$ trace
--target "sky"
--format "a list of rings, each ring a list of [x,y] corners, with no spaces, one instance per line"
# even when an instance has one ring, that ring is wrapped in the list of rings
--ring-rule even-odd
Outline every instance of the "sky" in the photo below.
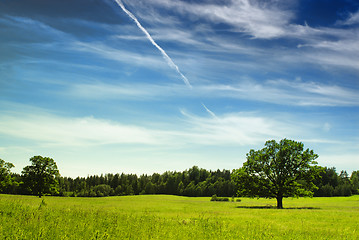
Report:
[[[241,167],[250,149],[262,149],[266,140],[286,138],[303,142],[305,148],[313,149],[319,156],[318,165],[349,171],[359,170],[359,2],[353,0],[119,0],[0,0],[0,158],[15,165],[14,171],[20,173],[22,168],[30,164],[29,159],[37,154],[55,159],[62,176],[74,177],[110,173],[127,173],[146,174],[185,170],[195,165],[209,170],[226,169],[232,170]]]

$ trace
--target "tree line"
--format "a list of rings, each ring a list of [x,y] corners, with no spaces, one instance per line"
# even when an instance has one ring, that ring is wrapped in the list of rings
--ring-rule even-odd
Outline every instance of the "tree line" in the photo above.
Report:
[[[151,175],[121,174],[115,174],[95,175],[86,177],[69,178],[71,177],[60,177],[57,179],[59,183],[59,195],[64,196],[93,197],[134,195],[149,194],[165,194],[195,197],[210,197],[214,195],[224,197],[229,197],[236,196],[238,188],[232,177],[231,170],[225,170],[209,171],[205,169],[194,166],[182,172],[176,172],[168,171],[162,174],[156,173]],[[359,171],[354,171],[349,178],[347,171],[341,171],[339,175],[334,168],[323,167],[319,179],[314,182],[318,189],[314,190],[314,197],[350,196],[354,194],[358,194],[359,184]]]
[[[0,193],[33,195],[48,194],[57,196],[88,197],[118,196],[148,194],[167,194],[183,196],[200,197],[204,196],[209,197],[214,195],[224,197],[229,197],[236,196],[238,188],[234,181],[230,170],[223,170],[211,171],[195,166],[187,170],[180,172],[167,171],[161,174],[157,173],[150,175],[145,174],[138,176],[135,174],[106,174],[72,178],[70,177],[63,177],[55,173],[52,185],[49,180],[43,182],[50,185],[47,189],[43,189],[42,193],[38,190],[43,186],[36,185],[33,178],[28,174],[30,166],[25,167],[22,174],[11,173],[10,169],[15,166],[13,164],[0,159]],[[354,171],[350,177],[346,171],[342,171],[338,174],[335,168],[322,167],[320,177],[314,182],[318,189],[314,190],[314,196],[322,197],[341,196],[349,196],[355,194],[359,194],[359,171]],[[33,187],[38,186],[37,189]]]
[[[326,167],[321,170],[320,178],[315,181],[315,185],[319,188],[314,191],[314,196],[321,197],[344,196],[349,196],[359,194],[359,171],[353,171],[350,177],[346,171],[342,171],[338,174],[335,167],[330,168]]]
[[[155,173],[151,175],[142,175],[138,176],[135,174],[110,174],[90,176],[83,178],[78,177],[74,179],[66,177],[58,179],[60,192],[62,195],[71,196],[115,196],[149,194],[168,194],[194,197],[211,196],[215,194],[219,196],[225,196],[230,197],[235,195],[237,190],[235,183],[231,180],[231,171],[225,170],[210,171],[194,166],[191,168],[181,172],[177,172],[167,171],[162,174]]]
[[[83,197],[123,196],[128,195],[153,194],[166,194],[195,197],[210,196],[214,195],[230,197],[235,195],[237,190],[235,184],[231,179],[231,170],[224,170],[210,171],[194,166],[191,168],[181,172],[171,171],[167,171],[161,174],[157,173],[150,175],[145,174],[138,176],[135,174],[109,174],[95,175],[84,177],[70,178],[72,177],[63,177],[59,175],[53,175],[53,181],[56,182],[53,186],[43,190],[42,194],[46,194],[58,196]],[[11,173],[6,175],[8,176],[7,184],[4,183],[4,187],[0,189],[0,193],[19,194],[26,194],[39,195],[39,187],[31,188],[32,184],[26,183],[31,179],[24,175],[24,170],[22,174]],[[33,182],[39,181],[39,177],[37,180],[31,180]]]
[[[73,178],[60,176],[56,163],[52,158],[37,156],[30,158],[30,165],[25,167],[20,174],[12,173],[13,164],[0,159],[0,193],[17,194],[27,194],[36,195],[40,197],[46,194],[59,196],[88,197],[118,196],[148,194],[166,194],[195,197],[215,196],[222,197],[228,197],[239,196],[277,198],[277,208],[283,208],[282,199],[286,197],[297,196],[316,196],[320,197],[343,196],[348,196],[359,193],[359,171],[354,171],[349,178],[347,171],[341,171],[339,175],[334,168],[317,166],[315,159],[319,156],[311,150],[304,150],[302,143],[286,139],[277,142],[273,140],[265,142],[265,148],[256,151],[251,149],[247,156],[247,160],[241,168],[232,171],[226,170],[209,171],[196,166],[181,172],[173,171],[167,171],[161,174],[155,173],[151,175],[121,174],[107,174]]]

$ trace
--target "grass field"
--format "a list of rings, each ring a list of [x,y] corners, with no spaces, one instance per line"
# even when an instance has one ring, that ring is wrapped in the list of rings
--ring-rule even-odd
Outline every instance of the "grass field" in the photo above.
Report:
[[[0,195],[0,239],[359,239],[359,196],[348,197],[284,199],[284,210],[267,207],[275,205],[275,200],[243,198],[241,202],[210,202],[210,198],[195,198],[161,195],[150,195],[98,198],[81,198],[45,197],[41,199],[31,196]]]

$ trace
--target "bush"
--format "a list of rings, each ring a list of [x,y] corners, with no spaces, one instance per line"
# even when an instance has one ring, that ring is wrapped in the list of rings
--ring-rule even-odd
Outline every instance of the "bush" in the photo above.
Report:
[[[221,197],[216,199],[218,200],[216,201],[224,201],[228,202],[229,200],[229,198],[227,197]]]
[[[229,201],[229,198],[227,197],[217,197],[216,193],[215,195],[213,195],[210,201],[227,201],[225,202]]]
[[[213,195],[212,196],[212,197],[210,201],[217,201],[217,195],[215,194]]]
[[[95,192],[96,196],[99,197],[103,197],[113,195],[114,191],[110,186],[105,184],[100,184],[102,185],[98,185],[92,188],[93,192]]]

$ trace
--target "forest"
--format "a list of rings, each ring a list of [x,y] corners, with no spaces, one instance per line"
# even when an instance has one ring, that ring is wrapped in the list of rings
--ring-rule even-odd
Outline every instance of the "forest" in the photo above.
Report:
[[[74,178],[68,177],[56,176],[56,187],[52,187],[46,194],[61,196],[82,197],[93,197],[116,196],[132,195],[153,194],[165,194],[194,197],[211,196],[215,195],[223,197],[231,197],[236,196],[237,191],[237,187],[232,179],[230,170],[220,170],[212,171],[195,166],[181,172],[173,171],[167,171],[161,174],[157,173],[150,175],[145,174],[138,176],[135,174],[127,174],[123,173],[119,174],[105,174]],[[335,168],[322,167],[321,177],[316,180],[315,185],[319,188],[314,191],[314,196],[319,197],[344,196],[350,196],[358,193],[359,183],[359,171],[354,171],[350,176],[346,171],[342,171],[338,174]],[[0,189],[2,193],[27,195],[32,194],[28,187],[24,174],[11,173],[11,181]]]

